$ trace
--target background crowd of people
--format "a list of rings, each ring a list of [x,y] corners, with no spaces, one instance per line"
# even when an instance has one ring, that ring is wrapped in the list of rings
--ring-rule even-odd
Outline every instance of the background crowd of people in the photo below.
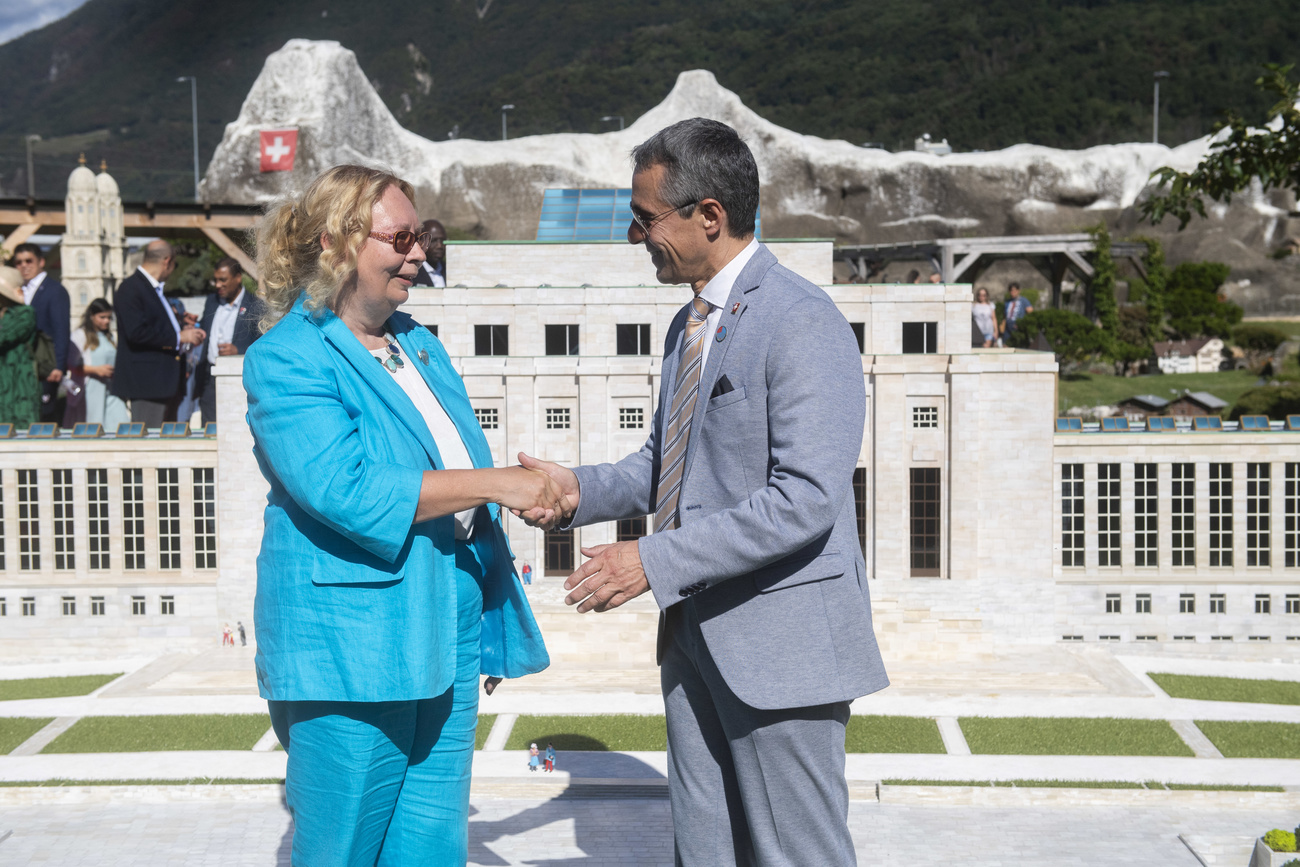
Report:
[[[21,430],[40,420],[70,427],[80,422],[98,423],[110,434],[123,422],[139,421],[154,429],[169,421],[190,421],[197,412],[202,426],[216,420],[216,381],[212,371],[219,357],[244,354],[261,333],[259,323],[267,310],[236,259],[229,256],[216,261],[202,314],[188,313],[179,298],[164,294],[164,286],[176,267],[176,253],[169,241],[158,239],[144,246],[142,263],[117,288],[112,298],[92,298],[74,329],[68,290],[47,271],[44,250],[35,243],[20,243],[0,270],[0,421]],[[421,230],[430,237],[428,253],[413,282],[415,286],[446,286],[445,252],[446,230],[437,219],[424,220]]]

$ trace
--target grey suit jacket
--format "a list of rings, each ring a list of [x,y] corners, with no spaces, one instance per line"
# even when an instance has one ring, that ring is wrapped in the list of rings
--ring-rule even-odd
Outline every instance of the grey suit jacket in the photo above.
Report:
[[[723,311],[701,378],[679,501],[681,527],[642,538],[638,548],[652,592],[662,611],[689,597],[695,601],[707,647],[728,685],[745,702],[759,709],[791,708],[850,700],[889,685],[873,633],[865,570],[858,537],[852,481],[865,427],[865,393],[861,358],[852,329],[826,293],[778,264],[766,247],[761,247],[740,274]],[[661,442],[674,387],[687,310],[683,306],[666,336],[659,403],[650,437],[640,451],[616,463],[577,468],[581,497],[574,526],[646,515],[654,511]],[[732,390],[714,392],[724,374]]]

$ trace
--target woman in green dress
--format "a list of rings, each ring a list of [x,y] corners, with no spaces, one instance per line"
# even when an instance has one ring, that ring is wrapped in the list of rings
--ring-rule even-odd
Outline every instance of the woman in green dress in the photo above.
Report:
[[[38,420],[40,388],[37,380],[35,363],[29,345],[36,333],[36,319],[34,309],[24,303],[19,272],[14,268],[0,266],[0,423],[12,423],[16,429],[25,429]]]

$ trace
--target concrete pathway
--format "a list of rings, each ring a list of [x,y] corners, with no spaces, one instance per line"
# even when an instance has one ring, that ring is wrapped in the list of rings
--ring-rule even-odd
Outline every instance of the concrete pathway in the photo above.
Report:
[[[1135,865],[1245,867],[1251,840],[1264,830],[1293,822],[1294,809],[1223,809],[1217,805],[1040,807],[921,805],[853,801],[848,818],[861,865],[884,867],[955,863],[974,867]],[[13,835],[0,842],[0,863],[16,865],[192,867],[266,867],[289,864],[293,824],[272,787],[253,787],[267,791],[231,793],[224,799],[178,797],[147,792],[131,797],[93,797],[78,803],[4,805],[0,821]],[[672,864],[671,820],[667,800],[624,797],[606,799],[497,797],[471,796],[470,864],[476,867],[612,867],[659,867]]]
[[[1272,827],[1292,827],[1300,813],[1300,760],[1225,759],[1195,726],[1194,720],[1246,720],[1300,723],[1300,707],[1170,699],[1148,677],[1150,671],[1300,680],[1300,663],[1131,655],[1055,648],[1013,657],[964,661],[948,668],[911,659],[890,669],[897,686],[854,703],[853,713],[933,717],[948,750],[946,754],[853,754],[846,760],[851,796],[850,820],[862,864],[1076,864],[1245,865],[1253,837]],[[663,713],[652,670],[603,680],[597,673],[560,667],[546,677],[509,682],[481,703],[481,712],[498,716],[484,749],[474,756],[471,865],[655,865],[671,863],[671,825],[666,797],[666,755],[661,752],[561,753],[557,773],[528,772],[526,752],[503,749],[519,714]],[[279,785],[0,787],[0,864],[287,865],[292,830]],[[0,781],[283,778],[286,758],[270,731],[249,751],[41,755],[40,748],[82,716],[267,712],[251,678],[252,647],[177,656],[3,666],[4,678],[123,672],[127,675],[87,696],[0,702],[0,717],[51,717],[56,721],[0,761]],[[972,756],[957,720],[963,716],[1117,717],[1168,720],[1197,757]],[[1076,780],[1284,786],[1283,793],[887,786],[889,779],[964,780]]]

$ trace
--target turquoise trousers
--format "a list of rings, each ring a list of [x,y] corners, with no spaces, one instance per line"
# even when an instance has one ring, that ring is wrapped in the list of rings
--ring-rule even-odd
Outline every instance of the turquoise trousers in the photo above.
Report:
[[[451,689],[434,699],[390,702],[268,701],[274,731],[287,752],[286,797],[295,826],[291,863],[301,867],[395,865],[465,865],[468,855],[468,811],[472,760],[476,731],[480,666],[481,568],[469,545],[457,545],[458,619],[457,672]]]

